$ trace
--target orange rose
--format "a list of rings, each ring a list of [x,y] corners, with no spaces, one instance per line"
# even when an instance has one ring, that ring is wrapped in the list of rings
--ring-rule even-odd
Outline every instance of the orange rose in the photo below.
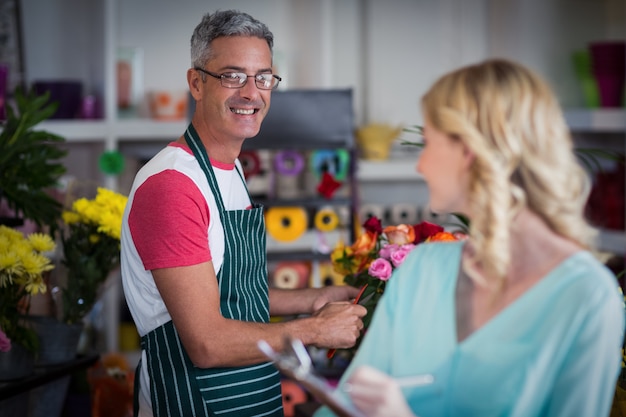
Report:
[[[396,226],[389,226],[383,229],[383,233],[386,235],[388,240],[390,244],[404,245],[405,244],[412,243],[415,239],[415,231],[413,227],[405,224],[400,224]]]
[[[378,237],[378,233],[367,231],[359,236],[351,247],[355,255],[363,255],[368,254],[375,248],[377,241]]]
[[[446,232],[439,232],[435,234],[426,239],[426,242],[445,241],[454,241],[458,240],[452,233]]]

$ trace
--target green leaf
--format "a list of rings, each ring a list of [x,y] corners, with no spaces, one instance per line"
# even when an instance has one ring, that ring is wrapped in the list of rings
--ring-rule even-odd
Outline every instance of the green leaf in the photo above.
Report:
[[[4,123],[0,132],[0,198],[5,199],[12,210],[22,217],[33,221],[40,226],[49,226],[54,231],[61,216],[62,204],[50,196],[51,189],[57,186],[60,178],[67,171],[61,160],[68,154],[58,146],[64,143],[65,139],[49,132],[35,129],[38,124],[47,119],[56,111],[58,104],[49,102],[49,93],[37,95],[32,91],[25,93],[18,87],[14,93],[16,108],[7,105],[7,119]]]

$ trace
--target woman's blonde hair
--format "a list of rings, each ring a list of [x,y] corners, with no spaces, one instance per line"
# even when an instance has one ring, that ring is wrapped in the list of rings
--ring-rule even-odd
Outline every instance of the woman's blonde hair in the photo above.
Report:
[[[536,74],[519,64],[501,59],[493,59],[458,69],[440,78],[422,98],[423,115],[433,127],[462,142],[474,153],[475,159],[470,169],[469,190],[469,204],[472,215],[470,229],[474,251],[470,259],[490,276],[504,280],[510,262],[509,241],[509,224],[522,207],[526,207],[539,216],[554,232],[587,248],[592,244],[595,232],[584,219],[584,210],[589,191],[589,178],[579,164],[573,150],[572,139],[557,100],[548,85]]]

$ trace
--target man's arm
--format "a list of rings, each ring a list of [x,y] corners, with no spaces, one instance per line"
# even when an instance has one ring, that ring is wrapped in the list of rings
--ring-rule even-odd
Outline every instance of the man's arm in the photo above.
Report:
[[[361,319],[366,313],[366,308],[346,302],[331,302],[313,313],[310,317],[278,323],[262,323],[246,322],[224,318],[220,311],[220,294],[212,261],[195,265],[182,267],[157,269],[152,272],[156,284],[171,316],[174,324],[193,363],[199,367],[241,366],[261,362],[266,360],[257,347],[257,342],[262,339],[266,341],[276,350],[282,350],[285,336],[301,339],[304,344],[330,348],[347,348],[353,346],[363,326]],[[312,309],[316,308],[320,302],[326,303],[325,299],[308,295],[300,299]],[[272,291],[273,302],[280,302],[288,299],[284,294],[278,295]],[[291,301],[283,311],[292,311],[296,302]],[[329,292],[334,295],[336,289]]]
[[[330,286],[319,288],[291,289],[285,289],[269,288],[270,314],[279,316],[288,315],[311,314],[323,307],[326,303],[341,301],[351,301],[357,296],[359,289],[354,287],[345,285],[346,286]]]

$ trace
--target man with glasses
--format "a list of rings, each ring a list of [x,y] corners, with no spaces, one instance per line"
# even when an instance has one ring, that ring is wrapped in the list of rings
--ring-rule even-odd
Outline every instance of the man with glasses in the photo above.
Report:
[[[196,104],[195,113],[184,135],[161,151],[138,172],[130,194],[123,222],[122,241],[122,278],[127,302],[142,339],[142,356],[136,375],[135,415],[146,416],[283,416],[279,374],[272,364],[265,361],[257,346],[259,340],[265,340],[275,349],[280,349],[286,335],[318,347],[343,348],[353,346],[360,332],[365,309],[349,302],[358,290],[347,286],[296,290],[268,289],[263,208],[251,202],[237,157],[245,139],[255,137],[270,106],[271,91],[282,81],[272,70],[273,35],[266,26],[247,14],[236,11],[222,11],[204,16],[191,37],[192,68],[187,71],[188,86]],[[305,318],[269,324],[269,315],[293,315],[305,314]]]

